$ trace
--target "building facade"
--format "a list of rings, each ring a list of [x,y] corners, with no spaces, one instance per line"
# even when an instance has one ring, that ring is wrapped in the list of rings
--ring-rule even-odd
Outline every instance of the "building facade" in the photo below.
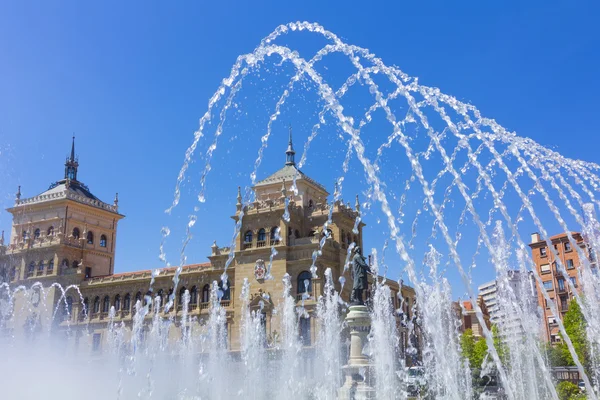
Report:
[[[537,294],[535,282],[531,271],[526,272],[522,272],[518,270],[508,270],[502,281],[497,279],[483,284],[479,286],[479,295],[485,304],[489,314],[491,325],[498,325],[501,335],[509,335],[515,333],[523,333],[523,330],[520,318],[513,306],[502,307],[498,302],[503,300],[509,302],[514,298],[529,316],[532,310],[529,310],[530,305],[537,304]],[[513,293],[511,294],[504,292],[509,290]]]
[[[21,329],[42,329],[49,323],[75,334],[77,347],[101,353],[106,341],[109,314],[114,307],[114,320],[131,329],[137,302],[144,303],[146,299],[159,297],[163,305],[173,298],[173,306],[168,310],[159,310],[164,316],[177,318],[183,313],[184,293],[189,292],[188,314],[201,326],[208,318],[211,284],[218,282],[221,294],[220,302],[226,313],[228,350],[237,351],[240,347],[240,320],[244,310],[239,297],[245,278],[251,283],[250,307],[258,308],[258,301],[264,318],[265,335],[271,344],[275,343],[280,329],[276,310],[282,298],[284,274],[290,275],[293,297],[308,313],[299,322],[299,336],[306,347],[316,342],[318,323],[314,317],[318,300],[324,292],[324,274],[327,267],[331,269],[333,281],[339,291],[339,277],[343,274],[349,248],[353,243],[362,247],[364,223],[353,230],[360,208],[357,196],[355,205],[327,201],[329,194],[325,188],[296,168],[291,133],[284,167],[254,185],[255,201],[245,207],[238,187],[237,204],[232,218],[237,224],[243,212],[243,218],[235,248],[221,247],[214,242],[207,262],[182,266],[178,288],[173,287],[174,268],[164,270],[155,278],[151,289],[152,272],[148,270],[114,274],[115,250],[118,221],[124,217],[119,211],[117,195],[112,204],[101,202],[78,178],[78,162],[73,141],[71,153],[65,164],[65,176],[38,196],[22,199],[20,187],[15,200],[15,205],[7,210],[14,216],[9,242],[0,244],[0,266],[3,278],[12,287],[20,285],[28,289],[25,300],[33,311],[22,321],[17,314],[1,328],[11,334]],[[395,308],[401,310],[398,315],[411,316],[415,303],[415,291],[411,288],[388,280]],[[235,257],[227,270],[228,286],[222,287],[221,277],[231,252],[235,252]],[[347,276],[341,295],[344,300],[349,300],[353,277]],[[316,263],[316,278],[312,276],[313,253],[320,248],[322,239],[325,239]],[[169,334],[175,341],[183,336],[176,323]],[[410,339],[399,320],[400,336],[405,347]],[[273,256],[269,278],[267,270],[274,248],[277,254]],[[46,298],[47,307],[39,306],[40,295]],[[153,316],[152,311],[146,317],[146,330]],[[290,190],[294,178],[297,192]],[[322,229],[331,214],[332,222]],[[290,218],[282,218],[287,209]]]
[[[581,261],[578,252],[587,256],[588,252],[582,236],[579,232],[571,232],[571,236],[575,241],[570,240],[567,234],[559,234],[548,238],[553,247],[549,249],[546,240],[542,239],[538,233],[532,233],[530,246],[535,267],[542,281],[542,286],[536,284],[539,307],[543,310],[545,332],[545,339],[553,343],[561,341],[557,322],[557,318],[563,319],[564,315],[568,310],[574,294],[574,290],[580,291],[579,272]],[[551,301],[555,303],[559,316],[554,315],[550,308],[550,304],[544,297],[544,292],[548,295]],[[560,270],[560,263],[566,268],[567,277]],[[579,248],[580,252],[575,250]]]
[[[475,308],[473,307],[473,303],[469,300],[465,301],[461,301],[453,302],[452,306],[458,320],[460,320],[461,324],[459,329],[462,334],[466,329],[471,329],[475,338],[483,338],[484,336],[482,326],[477,317]],[[491,329],[490,315],[487,307],[481,295],[477,297],[477,303],[482,313],[484,322],[487,328]]]

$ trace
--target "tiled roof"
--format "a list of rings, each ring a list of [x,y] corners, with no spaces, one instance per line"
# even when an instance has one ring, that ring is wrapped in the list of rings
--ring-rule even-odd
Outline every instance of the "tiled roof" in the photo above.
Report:
[[[293,181],[295,176],[297,180],[305,180],[309,182],[318,187],[324,191],[327,192],[324,186],[309,177],[301,171],[294,165],[285,165],[285,166],[268,177],[258,182],[255,186],[260,186],[286,181]]]

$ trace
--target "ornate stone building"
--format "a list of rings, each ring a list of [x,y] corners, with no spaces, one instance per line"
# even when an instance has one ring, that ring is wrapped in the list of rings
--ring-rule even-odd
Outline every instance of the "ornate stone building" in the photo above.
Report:
[[[117,195],[112,205],[102,202],[78,179],[78,163],[73,142],[71,153],[65,164],[65,176],[38,196],[22,199],[19,187],[14,206],[7,210],[14,216],[9,243],[0,242],[0,265],[4,278],[13,287],[21,285],[30,290],[23,294],[33,310],[24,322],[17,316],[3,326],[3,330],[11,332],[21,329],[42,329],[49,324],[56,324],[56,330],[68,330],[80,349],[87,345],[94,351],[101,351],[105,341],[110,309],[114,307],[116,321],[122,321],[131,328],[136,301],[145,302],[145,295],[160,296],[164,305],[173,293],[173,278],[177,268],[163,270],[155,279],[150,293],[151,270],[114,274],[114,260],[118,221],[125,216],[119,213]],[[183,312],[183,295],[187,289],[190,295],[188,312],[200,326],[205,322],[209,312],[209,295],[212,282],[220,282],[227,259],[234,250],[235,257],[227,269],[229,286],[222,293],[221,304],[226,311],[228,349],[238,351],[242,302],[238,299],[245,278],[250,281],[252,296],[251,307],[261,300],[266,338],[276,342],[279,322],[275,311],[282,296],[284,274],[290,274],[293,294],[299,304],[303,304],[309,316],[299,322],[299,335],[307,347],[315,343],[318,325],[313,317],[319,297],[324,291],[324,271],[331,267],[333,281],[339,290],[339,277],[343,274],[349,247],[354,243],[362,246],[364,223],[354,227],[360,206],[357,198],[354,206],[339,201],[332,205],[327,200],[329,194],[324,187],[307,176],[296,167],[291,135],[283,168],[253,186],[256,200],[247,207],[243,206],[239,187],[235,213],[232,217],[236,223],[243,217],[235,249],[213,245],[207,263],[186,265],[182,269],[172,309],[160,312],[176,318]],[[399,325],[404,346],[410,341],[401,322],[402,316],[411,316],[415,300],[414,289],[388,280],[395,308],[399,310]],[[353,282],[348,271],[342,295],[348,302]],[[323,245],[316,261],[318,278],[312,278],[313,253]],[[176,340],[182,336],[175,323],[169,335]],[[40,296],[46,296],[47,307],[38,306]],[[332,223],[322,231],[331,212]],[[69,289],[64,292],[53,283]],[[287,208],[290,218],[283,218]],[[294,179],[297,191],[291,189]],[[272,269],[267,270],[272,256]],[[148,324],[153,312],[146,316]]]

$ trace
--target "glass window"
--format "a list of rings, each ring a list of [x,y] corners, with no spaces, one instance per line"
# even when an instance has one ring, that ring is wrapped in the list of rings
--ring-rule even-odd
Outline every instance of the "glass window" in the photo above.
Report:
[[[257,240],[261,242],[266,240],[266,232],[264,228],[261,228],[258,233],[258,235]]]
[[[41,272],[44,270],[44,262],[42,261],[40,261],[38,265],[38,271]]]
[[[101,235],[100,242],[100,247],[107,247],[107,239],[105,235]]]
[[[37,228],[36,230],[35,228],[34,234],[34,238],[39,238],[41,233],[39,228]]]
[[[550,271],[550,265],[548,264],[542,264],[540,267],[541,272],[542,274],[551,272]]]
[[[571,243],[570,242],[566,242],[565,241],[564,246],[565,251],[570,251],[572,250],[571,245]]]
[[[110,307],[110,298],[107,296],[106,295],[103,301],[102,311],[103,313],[107,313],[109,311]]]
[[[211,285],[207,284],[203,287],[202,294],[202,303],[208,303],[210,299],[210,286]]]
[[[270,239],[272,243],[277,240],[277,235],[278,237],[277,230],[280,228],[278,227],[272,227],[270,233]]]
[[[99,297],[97,297],[94,299],[93,308],[93,313],[98,313],[100,309],[100,301]]]
[[[195,286],[193,286],[190,291],[190,304],[195,305],[196,305],[198,300],[197,287]]]
[[[558,288],[560,291],[564,291],[565,289],[565,280],[562,278],[558,278],[557,280]]]
[[[310,346],[311,344],[311,339],[310,318],[306,318],[302,317],[304,318],[300,318],[300,339],[302,343],[302,345],[306,346]]]
[[[576,277],[571,277],[569,278],[571,282],[574,286],[575,287],[577,287],[577,281]]]
[[[312,293],[312,274],[308,271],[304,271],[299,274],[297,281],[297,292],[298,294],[307,293]]]
[[[567,269],[573,269],[574,267],[574,260],[572,259],[567,259],[566,261],[566,265]]]
[[[247,243],[252,243],[252,235],[253,237],[252,231],[248,230],[245,234],[244,238],[244,242]]]
[[[121,302],[120,295],[117,294],[115,297],[114,302],[115,311],[119,311],[121,307]]]
[[[53,271],[54,267],[54,259],[50,259],[52,260],[49,260],[48,265],[48,272]]]
[[[47,231],[47,235],[49,236],[53,236],[54,234],[54,227],[52,226],[50,226]]]
[[[94,242],[94,236],[93,232],[89,231],[88,230],[87,237],[87,244],[93,244]]]
[[[77,269],[79,266],[79,265],[78,261],[74,260],[72,263],[72,267],[73,269]]]
[[[544,280],[543,285],[546,290],[552,290],[553,288],[552,281],[545,281]]]
[[[231,282],[228,282],[226,290],[223,290],[223,282],[221,281],[219,281],[218,287],[219,285],[219,290],[222,291],[223,294],[222,295],[221,300],[225,301],[226,300],[230,300],[230,292]]]
[[[78,239],[80,238],[80,232],[79,228],[75,227],[72,232],[72,234],[73,238]]]
[[[131,306],[131,297],[129,293],[127,293],[124,298],[123,306],[123,310],[125,311],[129,311]]]
[[[540,250],[540,254],[543,258],[544,257],[547,255],[547,248],[545,247],[541,247]]]

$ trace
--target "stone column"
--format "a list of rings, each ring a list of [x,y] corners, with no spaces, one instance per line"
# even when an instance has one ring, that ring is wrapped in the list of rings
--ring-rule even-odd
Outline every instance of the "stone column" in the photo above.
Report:
[[[366,382],[371,366],[367,357],[363,354],[363,350],[367,336],[369,332],[371,323],[369,313],[367,307],[363,305],[354,305],[349,307],[349,312],[346,317],[346,322],[350,330],[350,353],[348,363],[343,369],[345,376],[345,381],[339,392],[339,400],[363,400],[375,398],[375,391]]]

